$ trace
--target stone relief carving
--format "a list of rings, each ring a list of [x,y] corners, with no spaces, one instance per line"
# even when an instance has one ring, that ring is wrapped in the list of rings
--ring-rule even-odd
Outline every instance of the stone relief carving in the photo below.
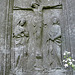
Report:
[[[41,36],[42,32],[41,34],[42,28],[42,8],[39,3],[40,0],[36,0],[36,2],[32,2],[31,6],[35,15],[34,19],[35,17],[34,22],[35,26],[34,24],[35,29],[35,33],[36,39],[35,37],[36,41],[36,63],[34,65],[35,68],[40,68],[38,69],[42,68],[42,64],[41,66],[42,61],[42,57],[41,44],[42,40],[41,42]]]
[[[36,34],[36,45],[37,47],[36,47],[36,60],[38,63],[36,63],[36,66],[39,66],[40,63],[42,61],[42,51],[41,51],[41,45],[42,43],[41,42],[43,41],[41,39],[42,39],[42,33],[41,33],[43,28],[43,24],[42,24],[43,23],[43,17],[42,14],[43,14],[43,11],[42,10],[43,10],[43,8],[45,8],[45,7],[50,9],[50,6],[47,7],[47,6],[42,6],[40,5],[41,1],[40,0],[36,0],[36,2],[32,2],[31,7],[32,7],[32,9],[34,12],[35,13],[35,21],[34,21],[35,24],[34,26],[36,28],[36,32],[35,33]],[[37,61],[40,59],[40,62]],[[56,37],[52,37],[52,39]],[[53,33],[53,36],[55,33]],[[39,2],[40,2],[40,3]],[[57,23],[56,23],[57,24]],[[54,25],[54,24],[53,25]],[[59,26],[59,25],[58,25]],[[57,36],[56,36],[57,37]]]
[[[13,37],[16,38],[16,42],[15,42],[17,46],[18,44],[23,45],[24,42],[24,39],[23,38],[26,37],[25,43],[27,43],[29,38],[28,37],[29,37],[29,33],[26,28],[28,28],[26,27],[26,20],[23,19],[23,20],[20,20],[15,28],[13,35]],[[26,28],[25,27],[26,27]]]
[[[15,28],[13,33],[13,37],[15,40],[15,47],[16,45],[15,52],[15,56],[16,60],[14,61],[16,61],[15,65],[17,69],[20,68],[24,67],[23,66],[22,64],[24,63],[22,62],[25,56],[27,59],[28,53],[28,47],[29,37],[29,33],[27,25],[27,23],[26,18],[25,20],[24,18],[20,20]]]
[[[56,68],[61,67],[61,28],[59,24],[58,18],[57,17],[53,17],[52,19],[52,23],[53,23],[51,28],[50,29],[49,33],[50,45],[50,60],[51,60],[50,64],[51,68],[55,68],[56,66]]]
[[[43,19],[44,21],[43,16],[43,9],[46,10],[46,9],[59,8],[59,6],[57,5],[53,6],[47,5],[41,5],[41,0],[34,0],[36,1],[31,3],[31,7],[23,7],[25,8],[19,7],[15,7],[14,10],[18,10],[17,9],[25,11],[24,10],[26,11],[27,9],[29,13],[29,11],[31,11],[35,14],[31,16],[33,16],[33,22],[34,22],[32,26],[33,27],[32,29],[34,29],[32,33],[31,38],[32,36],[34,37],[35,45],[36,46],[35,49],[34,53],[35,59],[34,64],[32,65],[35,70],[42,71],[40,70],[45,71],[44,69],[48,69],[49,68],[44,68],[43,63],[43,58],[44,60],[43,56],[43,52],[44,50],[42,48],[42,38],[43,40],[42,34],[43,36],[42,32],[43,34],[43,27],[44,29],[43,25],[44,27]],[[31,29],[28,31],[27,28],[27,23],[26,25],[27,21],[25,19],[21,20],[20,20],[14,30],[13,37],[15,39],[15,43],[16,47],[20,47],[16,49],[19,49],[17,50],[15,55],[18,55],[16,59],[16,67],[19,68],[25,66],[23,65],[26,64],[26,65],[27,67],[25,70],[24,68],[25,72],[28,70],[29,66],[28,66],[30,61],[29,61],[31,56],[30,55],[29,57],[27,52],[27,49],[29,49],[27,45],[29,45],[27,44],[32,42],[31,40],[29,43],[29,31],[31,31]],[[51,32],[50,30],[49,36],[50,40],[49,38],[50,43],[49,43],[48,47],[49,45],[52,46],[53,49],[49,49],[51,50],[50,54],[51,52],[51,57],[53,58],[57,56],[55,55],[54,57],[53,52],[54,50],[58,48],[56,47],[58,47],[60,46],[56,44],[57,42],[55,44],[55,39],[54,37],[56,36],[51,37],[50,35],[54,35],[55,33],[56,32],[52,33]],[[54,63],[54,66],[51,66],[52,68],[56,67],[56,66],[55,62],[57,63],[59,63],[55,61],[57,61],[60,59],[56,60],[50,59],[51,63],[50,61],[50,65],[52,64],[53,65]],[[28,56],[28,61],[27,59],[25,59],[25,61],[27,61],[26,63],[25,62],[23,63],[22,61],[23,66],[21,65],[21,61],[24,60],[24,56],[23,58],[24,55],[25,53],[25,57],[26,57]],[[53,23],[53,27],[55,24],[56,27],[60,25],[56,22],[54,25],[54,20]],[[57,31],[57,33],[58,34],[59,31]],[[32,22],[31,20],[30,24]],[[60,28],[56,29],[58,30]],[[24,52],[24,53],[23,55],[23,50]],[[59,57],[58,55],[57,58]],[[58,39],[57,37],[56,39]],[[46,24],[45,25],[46,27]]]

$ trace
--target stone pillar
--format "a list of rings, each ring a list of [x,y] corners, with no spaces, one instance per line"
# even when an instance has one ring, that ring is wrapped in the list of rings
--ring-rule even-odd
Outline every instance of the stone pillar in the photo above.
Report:
[[[11,22],[7,22],[11,20],[11,19],[10,15],[12,15],[8,13],[11,11],[12,3],[11,5],[12,0],[0,0],[0,75],[5,75],[5,72],[8,72],[6,71],[7,69],[8,71],[8,67],[5,66],[8,64],[6,63],[10,64],[6,61],[8,61],[8,57],[7,59],[8,56],[6,56],[6,53],[8,49],[10,52],[10,48],[9,50],[10,46],[10,42],[9,44],[11,31],[10,27],[11,29],[10,25],[11,27]],[[5,71],[5,69],[6,67],[6,69]],[[6,75],[8,75],[7,73]],[[10,18],[9,19],[9,17],[10,17]],[[10,29],[10,30],[9,31],[9,29]],[[10,33],[10,34],[9,35],[9,33]]]
[[[5,9],[6,9],[4,15],[5,13],[5,23],[4,27],[5,29],[4,30],[5,34],[4,32],[4,37],[5,41],[4,42],[5,44],[3,45],[5,45],[4,58],[5,61],[3,62],[5,63],[4,66],[5,66],[4,71],[5,71],[4,75],[9,75],[9,74],[11,70],[11,48],[12,34],[12,17],[13,9],[12,11],[13,7],[13,0],[6,0],[6,4]]]
[[[71,51],[72,54],[71,55],[74,59],[75,57],[75,40],[74,42],[75,38],[75,0],[62,0],[63,6],[63,14],[62,23],[63,21],[62,26],[62,36],[63,34],[62,41],[62,51],[66,50],[69,51]],[[70,72],[68,73],[66,74],[68,75],[72,75],[74,74]],[[62,53],[63,53],[64,52],[62,52]]]

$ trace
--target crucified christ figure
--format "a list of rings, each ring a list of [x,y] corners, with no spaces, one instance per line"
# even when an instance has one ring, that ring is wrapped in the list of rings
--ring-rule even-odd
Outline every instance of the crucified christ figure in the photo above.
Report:
[[[39,5],[39,2],[35,3],[36,2],[32,3],[31,7],[32,7],[35,14],[34,25],[35,23],[35,27],[36,33],[35,31],[36,37],[36,62],[34,66],[37,68],[42,68],[42,53],[41,49],[42,41],[42,31],[43,27],[42,24],[43,26],[42,21],[42,6]]]

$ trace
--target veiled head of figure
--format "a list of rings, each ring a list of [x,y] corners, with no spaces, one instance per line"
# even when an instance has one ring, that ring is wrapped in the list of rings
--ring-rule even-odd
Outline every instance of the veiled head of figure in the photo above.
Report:
[[[52,19],[52,23],[55,24],[59,24],[59,19],[57,17],[53,17]]]

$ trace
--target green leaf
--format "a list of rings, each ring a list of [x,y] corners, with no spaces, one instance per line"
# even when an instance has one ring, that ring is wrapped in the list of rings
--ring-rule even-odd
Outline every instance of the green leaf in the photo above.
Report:
[[[71,59],[73,58],[71,57],[67,57]]]
[[[63,57],[66,58],[66,56]]]
[[[70,65],[70,63],[67,64]]]
[[[75,67],[72,63],[72,68],[74,68]]]

